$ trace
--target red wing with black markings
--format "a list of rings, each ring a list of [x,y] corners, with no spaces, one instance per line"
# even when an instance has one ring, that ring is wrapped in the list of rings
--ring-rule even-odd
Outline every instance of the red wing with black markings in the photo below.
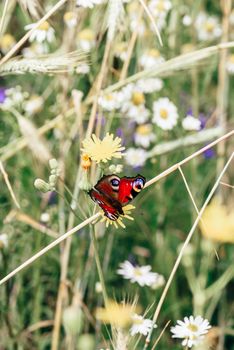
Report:
[[[103,176],[89,193],[91,197],[103,210],[105,214],[109,219],[114,221],[117,220],[120,214],[123,215],[124,213],[122,207],[128,204],[143,188],[145,184],[145,178],[139,174],[135,177],[124,177],[120,178],[116,175],[109,175],[107,176]]]

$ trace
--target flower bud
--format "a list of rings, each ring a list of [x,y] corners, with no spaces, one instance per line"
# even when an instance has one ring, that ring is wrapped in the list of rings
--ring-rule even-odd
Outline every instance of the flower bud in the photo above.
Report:
[[[88,191],[92,188],[92,186],[88,179],[88,175],[87,171],[83,171],[82,177],[79,183],[79,187],[81,190]]]
[[[48,183],[43,180],[39,178],[38,178],[34,181],[34,185],[36,189],[44,193],[46,193],[50,191],[51,191],[51,187]]]
[[[49,183],[53,188],[55,185],[57,180],[57,176],[55,175],[50,175],[49,178]]]
[[[80,336],[79,337],[77,344],[77,350],[94,350],[95,348],[95,337],[93,335],[89,334],[84,334]]]
[[[88,170],[90,168],[91,164],[91,160],[87,154],[83,154],[81,157],[81,166],[84,170]]]
[[[76,335],[80,333],[83,327],[83,313],[80,307],[78,306],[72,305],[64,309],[63,316],[63,325],[67,334],[72,336]]]
[[[58,163],[56,159],[54,158],[49,160],[49,165],[51,169],[57,169],[58,167]]]
[[[109,171],[114,174],[116,174],[121,173],[123,169],[123,165],[122,164],[119,164],[115,165],[110,165],[109,167]]]

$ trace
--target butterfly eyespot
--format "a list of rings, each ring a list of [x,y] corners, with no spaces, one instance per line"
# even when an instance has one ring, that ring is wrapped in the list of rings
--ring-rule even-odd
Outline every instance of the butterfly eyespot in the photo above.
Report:
[[[119,182],[121,182],[117,179],[112,179],[111,181],[111,185],[114,187],[118,187],[119,186]]]
[[[140,192],[144,186],[144,182],[143,179],[139,178],[135,180],[133,184],[133,190],[137,192]]]

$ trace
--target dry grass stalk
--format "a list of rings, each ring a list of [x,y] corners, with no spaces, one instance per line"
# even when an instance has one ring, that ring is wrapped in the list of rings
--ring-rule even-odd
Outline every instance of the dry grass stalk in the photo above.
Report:
[[[144,70],[131,76],[120,82],[114,84],[103,90],[103,93],[107,93],[112,92],[121,88],[127,84],[135,82],[140,79],[150,77],[166,77],[172,75],[175,71],[188,69],[200,61],[204,60],[216,54],[221,50],[234,47],[234,41],[230,41],[232,42],[223,43],[213,46],[191,52],[177,56],[161,64],[154,69]],[[86,102],[91,103],[93,99],[89,98]]]
[[[38,73],[49,74],[55,74],[69,72],[73,72],[75,68],[81,64],[86,63],[84,54],[80,52],[76,51],[71,53],[61,54],[52,54],[41,56],[34,58],[27,58],[17,57],[0,66],[0,76],[3,76],[13,74]]]
[[[132,55],[136,42],[138,35],[138,26],[136,26],[136,27],[132,34],[128,45],[127,52],[127,56],[124,62],[123,67],[121,71],[120,78],[119,80],[121,81],[125,79],[127,75],[128,69]],[[143,13],[143,7],[142,7],[139,12],[138,17],[138,23],[139,23],[142,17]]]
[[[45,140],[44,140],[40,137],[36,128],[32,122],[19,114],[16,110],[13,110],[13,112],[17,118],[18,123],[22,134],[25,138],[27,141],[28,146],[30,149],[33,155],[39,160],[44,163],[47,163],[52,157],[52,156],[46,144]]]
[[[205,130],[203,130],[196,134],[189,135],[175,140],[159,144],[154,147],[149,151],[147,153],[147,158],[149,158],[167,153],[183,147],[193,146],[199,144],[199,143],[208,142],[215,138],[220,136],[223,135],[223,131],[222,127],[214,127],[216,128],[212,128]]]
[[[21,6],[22,8],[25,12],[30,14],[30,16],[36,19],[40,18],[39,17],[39,15],[42,11],[41,5],[40,4],[38,0],[18,0],[18,2]]]
[[[7,216],[4,222],[8,223],[16,220],[24,223],[30,226],[36,230],[42,232],[40,233],[46,234],[51,237],[56,238],[58,237],[58,233],[45,226],[34,219],[30,216],[22,212],[14,210],[12,210]]]
[[[107,18],[107,24],[108,32],[107,37],[109,41],[112,41],[114,38],[119,22],[122,20],[124,12],[123,4],[122,0],[110,0],[108,1]]]
[[[5,0],[4,6],[3,8],[3,12],[1,17],[0,26],[0,40],[3,32],[4,22],[6,15],[9,3],[9,0]]]
[[[153,28],[158,38],[160,45],[163,46],[163,44],[160,32],[154,19],[151,13],[144,0],[139,0],[139,1],[144,9],[151,22]]]
[[[17,208],[20,209],[20,206],[18,201],[17,200],[11,185],[9,180],[7,172],[5,170],[3,165],[1,161],[0,162],[0,170],[3,176],[5,182],[12,198]]]
[[[225,131],[227,127],[227,116],[228,94],[228,73],[226,69],[226,65],[228,54],[228,48],[224,48],[220,53],[220,57],[218,69],[218,76],[217,99],[217,113],[219,121],[219,124]],[[232,0],[220,0],[220,4],[223,12],[222,23],[222,36],[221,41],[224,43],[229,40],[230,21],[230,17],[232,6]],[[224,145],[220,144],[217,150],[219,156],[217,162],[217,171],[219,172],[223,167],[225,160],[225,150]]]

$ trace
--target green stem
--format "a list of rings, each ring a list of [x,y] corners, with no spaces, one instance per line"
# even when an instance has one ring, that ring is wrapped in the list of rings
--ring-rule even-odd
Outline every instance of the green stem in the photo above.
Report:
[[[105,284],[104,277],[101,265],[100,260],[98,253],[98,245],[95,233],[93,226],[92,225],[90,230],[91,240],[94,248],[94,252],[96,264],[100,281],[102,288],[103,297],[105,305],[106,307],[108,303],[108,298]]]
[[[206,289],[205,294],[207,299],[211,298],[212,296],[222,290],[234,276],[234,266],[231,265],[223,274],[219,279]]]

